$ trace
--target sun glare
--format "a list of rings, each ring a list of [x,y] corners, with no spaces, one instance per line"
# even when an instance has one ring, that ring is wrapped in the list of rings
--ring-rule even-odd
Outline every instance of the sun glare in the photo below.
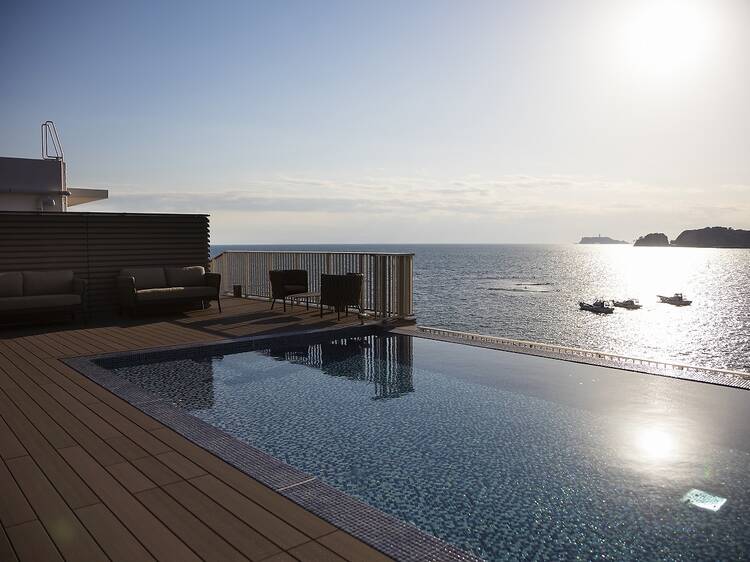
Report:
[[[635,444],[637,449],[644,459],[655,461],[668,459],[674,454],[676,447],[675,438],[669,433],[659,429],[647,428],[642,430],[637,434]]]
[[[716,21],[716,14],[709,0],[653,0],[631,5],[631,12],[625,15],[622,22],[621,43],[625,64],[631,72],[639,78],[650,79],[683,75],[697,68],[709,60],[719,39]]]

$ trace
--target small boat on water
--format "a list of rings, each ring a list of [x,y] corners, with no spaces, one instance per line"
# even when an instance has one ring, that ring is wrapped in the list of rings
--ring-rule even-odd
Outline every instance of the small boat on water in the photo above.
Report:
[[[592,304],[583,302],[579,302],[580,310],[588,311],[600,314],[610,314],[614,312],[614,308],[608,305],[606,301],[601,300],[597,300]]]
[[[629,299],[621,301],[613,301],[613,306],[623,308],[630,310],[636,310],[642,308],[642,305],[638,303],[637,299]]]
[[[660,295],[656,295],[660,300],[660,302],[674,305],[675,306],[688,306],[693,302],[684,298],[682,293],[676,293],[671,297]]]

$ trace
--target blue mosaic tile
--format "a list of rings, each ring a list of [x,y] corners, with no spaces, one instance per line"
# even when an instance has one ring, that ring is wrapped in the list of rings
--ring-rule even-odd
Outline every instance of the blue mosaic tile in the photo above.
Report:
[[[744,530],[750,510],[750,444],[747,437],[750,415],[743,390],[623,371],[423,339],[361,331],[338,335],[293,336],[98,358],[89,362],[94,381],[100,378],[119,392],[143,397],[132,386],[160,400],[145,400],[139,408],[306,508],[399,560],[569,560],[574,559],[639,560],[750,559],[750,536]],[[710,513],[680,501],[693,487],[729,499],[717,513]],[[654,416],[655,400],[669,402]]]

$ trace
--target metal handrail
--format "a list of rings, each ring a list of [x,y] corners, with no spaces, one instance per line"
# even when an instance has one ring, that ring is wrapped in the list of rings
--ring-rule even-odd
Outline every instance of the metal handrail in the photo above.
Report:
[[[665,370],[682,371],[689,371],[714,375],[730,375],[750,380],[750,373],[739,371],[695,366],[656,360],[627,356],[600,351],[569,347],[545,343],[499,337],[425,326],[417,326],[417,330],[423,333],[450,338],[502,345],[523,350],[546,352],[564,356],[577,357],[583,359],[590,358],[601,359],[617,364],[626,364],[644,366]]]
[[[48,120],[41,124],[41,151],[42,159],[49,160],[63,160],[64,156],[62,147],[55,125],[53,121]],[[49,141],[52,140],[52,147],[55,151],[55,155],[49,154]]]

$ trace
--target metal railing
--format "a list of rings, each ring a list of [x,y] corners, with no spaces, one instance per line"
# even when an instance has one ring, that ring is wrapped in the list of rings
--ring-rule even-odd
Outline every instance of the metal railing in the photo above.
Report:
[[[49,160],[63,160],[64,157],[62,147],[54,122],[48,120],[41,124],[41,151],[42,159]],[[51,147],[54,153],[50,152],[50,141],[51,143]]]
[[[376,316],[405,318],[413,316],[413,254],[405,253],[312,252],[302,251],[224,251],[211,260],[211,271],[221,274],[221,289],[223,293],[230,293],[234,285],[242,285],[243,296],[271,298],[271,289],[268,272],[274,269],[302,269],[308,272],[309,291],[319,292],[321,273],[334,274],[360,273],[364,275],[361,307]]]
[[[626,356],[600,351],[568,347],[551,344],[464,332],[425,326],[418,326],[417,330],[423,334],[459,340],[463,340],[497,346],[516,351],[539,355],[552,356],[560,358],[567,358],[584,362],[598,364],[606,363],[612,365],[636,370],[645,369],[652,369],[662,372],[688,372],[711,375],[739,377],[745,380],[750,380],[750,373],[738,371],[705,367],[700,367],[663,361]]]

